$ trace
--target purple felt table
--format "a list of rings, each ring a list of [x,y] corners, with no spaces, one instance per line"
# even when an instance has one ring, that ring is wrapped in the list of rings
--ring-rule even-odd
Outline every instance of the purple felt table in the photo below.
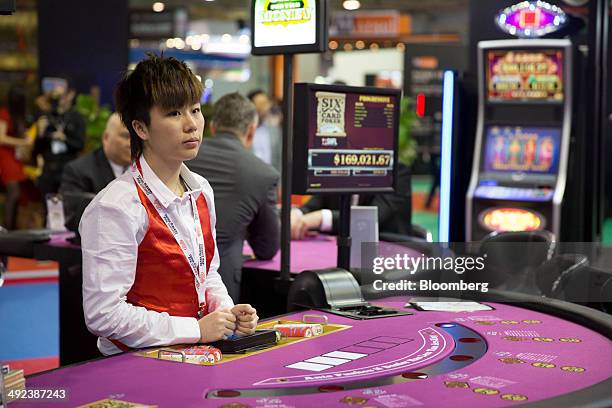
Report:
[[[48,406],[76,406],[107,398],[167,407],[343,407],[356,403],[372,407],[487,407],[508,406],[537,401],[591,386],[607,379],[612,375],[612,341],[585,327],[550,315],[513,306],[490,303],[496,310],[458,313],[414,311],[415,315],[360,321],[328,314],[329,322],[353,326],[348,329],[215,366],[202,366],[163,361],[126,354],[73,366],[28,378],[27,387],[31,389],[66,389],[69,400]],[[406,301],[397,298],[378,303],[401,309]],[[451,335],[453,330],[474,333],[468,337]],[[20,403],[12,407],[39,407],[40,403]],[[469,355],[479,347],[487,351],[481,355]],[[446,371],[437,374],[431,367],[446,367]],[[287,317],[300,319],[303,312]],[[223,394],[226,398],[212,398]],[[249,393],[258,395],[244,397]]]
[[[337,250],[336,237],[322,234],[307,237],[303,240],[291,242],[291,269],[291,273],[299,273],[305,270],[312,270],[329,268],[337,266]],[[270,260],[249,260],[244,263],[244,268],[249,268],[274,271],[279,271],[281,262],[280,251]],[[408,255],[417,257],[421,255],[418,251],[397,244],[386,242],[379,242],[379,250],[382,255],[388,253],[393,255],[407,253]],[[245,242],[243,253],[250,255],[254,254],[252,250]]]

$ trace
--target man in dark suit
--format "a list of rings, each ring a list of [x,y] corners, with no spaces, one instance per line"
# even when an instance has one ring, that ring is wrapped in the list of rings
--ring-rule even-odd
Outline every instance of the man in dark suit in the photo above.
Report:
[[[102,147],[68,163],[64,168],[59,191],[63,196],[66,219],[66,227],[73,231],[77,231],[81,216],[84,210],[93,197],[117,177],[121,175],[130,164],[130,139],[129,132],[122,123],[118,114],[114,112],[108,120],[102,139]]]
[[[411,176],[409,168],[400,163],[398,169],[397,191],[392,194],[361,194],[357,197],[353,196],[353,204],[364,206],[378,206],[378,213],[379,231],[405,235],[412,235],[411,218]],[[339,197],[335,195],[315,195],[299,209],[293,209],[291,215],[291,221],[292,239],[300,240],[310,231],[314,230],[336,234],[339,222]]]
[[[214,137],[204,140],[196,158],[186,164],[190,169],[206,178],[212,186],[215,195],[217,241],[220,257],[220,266],[219,271],[231,297],[235,302],[239,301],[243,260],[242,253],[244,239],[248,241],[258,259],[270,259],[275,255],[280,245],[279,222],[276,206],[277,186],[280,176],[276,170],[256,157],[250,150],[258,121],[255,106],[245,97],[237,93],[224,95],[214,106],[213,120],[211,127]]]

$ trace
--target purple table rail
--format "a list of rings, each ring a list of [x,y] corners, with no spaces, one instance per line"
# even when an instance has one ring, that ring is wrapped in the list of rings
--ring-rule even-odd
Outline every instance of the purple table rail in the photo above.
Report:
[[[458,313],[414,311],[414,315],[359,321],[328,314],[330,323],[347,325],[351,328],[214,366],[202,366],[145,358],[129,353],[58,370],[28,378],[27,387],[31,389],[66,389],[69,399],[48,406],[76,406],[108,398],[163,407],[345,407],[354,404],[375,407],[487,407],[510,406],[538,401],[589,387],[609,379],[612,374],[612,341],[590,329],[554,316],[514,306],[491,304],[496,310]],[[390,307],[403,308],[405,300],[394,298],[380,303]],[[40,403],[18,402],[13,407],[39,407]],[[287,317],[300,319],[303,312]]]
[[[319,234],[303,240],[291,242],[291,273],[298,273],[305,270],[323,269],[337,266],[337,250],[336,237],[322,234]],[[270,260],[249,260],[244,263],[244,267],[263,270],[280,271],[280,251]],[[387,252],[391,254],[401,253],[407,253],[413,256],[421,256],[420,252],[400,245],[388,242],[380,242],[381,252]],[[253,252],[246,242],[242,253],[252,255]]]

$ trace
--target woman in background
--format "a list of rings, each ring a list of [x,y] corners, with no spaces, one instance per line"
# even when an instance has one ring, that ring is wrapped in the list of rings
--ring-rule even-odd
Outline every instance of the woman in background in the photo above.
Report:
[[[17,216],[17,208],[20,195],[20,183],[27,178],[23,170],[23,163],[16,157],[17,148],[30,146],[32,144],[25,135],[27,129],[26,110],[26,97],[24,89],[18,86],[12,86],[8,91],[7,107],[0,107],[0,181],[6,190],[6,196],[4,216],[4,223],[7,229],[15,229]]]

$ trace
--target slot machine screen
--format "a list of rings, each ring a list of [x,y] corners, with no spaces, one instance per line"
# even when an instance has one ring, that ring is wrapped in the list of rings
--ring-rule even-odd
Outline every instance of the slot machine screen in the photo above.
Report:
[[[502,126],[492,126],[487,129],[486,136],[485,154],[483,162],[483,169],[485,173],[510,173],[530,175],[542,175],[555,176],[558,170],[560,151],[561,132],[559,128]]]
[[[516,102],[531,103],[537,102],[544,103],[562,103],[564,98],[564,82],[563,61],[564,55],[562,50],[548,50],[544,49],[530,50],[515,50],[488,50],[485,55],[486,61],[486,91],[487,101],[491,103]]]
[[[295,88],[293,192],[297,194],[373,192],[393,192],[395,188],[395,175],[397,171],[397,155],[400,91],[391,89],[307,84],[297,84]]]

